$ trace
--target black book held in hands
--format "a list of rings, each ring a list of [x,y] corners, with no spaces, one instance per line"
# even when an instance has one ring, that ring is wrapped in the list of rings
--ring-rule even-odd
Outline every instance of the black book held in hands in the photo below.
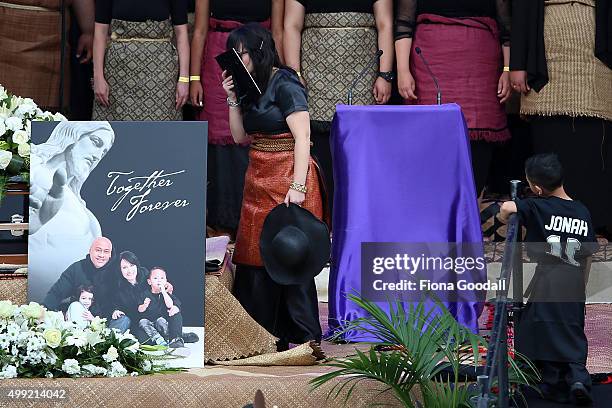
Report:
[[[262,93],[260,89],[252,76],[248,71],[237,51],[233,48],[215,57],[216,60],[223,70],[225,70],[233,77],[234,87],[239,102],[240,101],[244,100],[251,101],[255,101]]]

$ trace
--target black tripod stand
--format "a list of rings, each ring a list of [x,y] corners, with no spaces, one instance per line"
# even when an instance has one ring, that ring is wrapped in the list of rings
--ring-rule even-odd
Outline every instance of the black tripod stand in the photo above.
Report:
[[[478,376],[478,383],[480,391],[477,401],[477,408],[487,408],[491,406],[503,408],[509,407],[508,351],[507,328],[511,312],[516,322],[522,305],[523,287],[522,254],[522,247],[520,243],[521,230],[517,214],[513,214],[508,223],[505,246],[500,275],[498,279],[501,288],[496,295],[494,320],[488,347],[485,370],[484,375]],[[511,184],[511,197],[515,202],[518,198],[518,188],[521,181],[513,180]],[[512,276],[513,282],[513,288],[514,300],[512,309],[509,308],[510,302],[508,298],[508,282]],[[498,395],[492,393],[493,384],[497,377]]]

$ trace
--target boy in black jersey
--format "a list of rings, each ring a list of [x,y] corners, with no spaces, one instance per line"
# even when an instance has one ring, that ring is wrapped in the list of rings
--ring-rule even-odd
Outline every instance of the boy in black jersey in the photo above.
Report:
[[[531,260],[537,262],[535,274],[528,290],[529,300],[517,324],[516,349],[534,362],[540,371],[542,378],[542,391],[545,398],[560,402],[572,402],[579,405],[590,405],[592,401],[590,376],[585,366],[588,348],[587,340],[584,331],[585,289],[590,267],[590,256],[598,248],[589,212],[584,205],[571,199],[564,190],[562,166],[555,154],[540,154],[527,159],[525,170],[530,189],[539,197],[503,203],[499,216],[501,221],[506,222],[511,213],[517,213],[521,223],[526,229],[527,252]]]

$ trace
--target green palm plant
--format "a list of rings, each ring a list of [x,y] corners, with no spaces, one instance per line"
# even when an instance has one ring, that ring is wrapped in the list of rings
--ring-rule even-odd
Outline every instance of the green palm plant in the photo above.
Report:
[[[333,360],[326,365],[339,369],[313,379],[311,383],[315,389],[334,379],[340,379],[329,392],[328,398],[336,398],[346,389],[345,403],[357,385],[364,380],[374,380],[384,385],[382,392],[391,390],[393,394],[405,407],[414,408],[423,406],[427,408],[472,407],[471,399],[478,391],[475,387],[464,384],[460,371],[461,366],[466,364],[479,365],[479,347],[486,344],[484,339],[458,323],[442,303],[436,299],[430,302],[409,303],[406,307],[402,301],[389,302],[389,313],[372,302],[353,294],[348,298],[367,312],[367,317],[359,318],[347,323],[341,332],[336,334],[336,340],[348,332],[369,334],[378,340],[377,347],[373,345],[367,353],[357,351],[356,356]],[[516,364],[510,368],[515,373],[509,376],[527,384],[533,376],[523,373]],[[417,384],[422,395],[421,403],[414,398]],[[436,377],[451,372],[443,381],[437,381]],[[390,351],[376,351],[383,349]]]

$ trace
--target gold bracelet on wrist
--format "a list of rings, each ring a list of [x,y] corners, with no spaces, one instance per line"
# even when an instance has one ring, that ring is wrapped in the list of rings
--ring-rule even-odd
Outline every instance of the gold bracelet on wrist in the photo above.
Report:
[[[504,66],[503,68],[503,72],[510,72],[510,67],[508,66]]]
[[[198,75],[193,75],[189,76],[189,78],[190,83],[191,82],[196,81],[200,81],[201,79],[202,78]]]
[[[307,193],[307,189],[306,185],[298,183],[294,181],[294,182],[291,183],[289,188],[296,191],[301,192],[305,194]]]
[[[189,83],[189,77],[181,76],[179,76],[178,81],[180,83]]]

